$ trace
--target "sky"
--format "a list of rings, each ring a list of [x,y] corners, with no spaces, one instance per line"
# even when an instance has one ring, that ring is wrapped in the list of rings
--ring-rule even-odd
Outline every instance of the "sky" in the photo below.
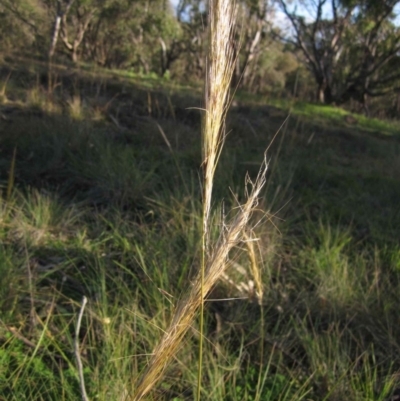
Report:
[[[287,24],[287,21],[285,16],[281,10],[277,9],[276,10],[274,25],[278,26],[282,28],[283,26]],[[305,7],[299,7],[298,12],[299,10],[299,14],[304,15],[305,19],[309,19],[311,22],[313,19],[313,15],[309,13]],[[400,25],[400,1],[395,7],[395,12],[397,15],[395,22],[398,25]],[[330,5],[328,1],[325,8],[325,14],[328,16],[331,11]],[[179,0],[170,0],[171,3],[175,9],[179,2]]]

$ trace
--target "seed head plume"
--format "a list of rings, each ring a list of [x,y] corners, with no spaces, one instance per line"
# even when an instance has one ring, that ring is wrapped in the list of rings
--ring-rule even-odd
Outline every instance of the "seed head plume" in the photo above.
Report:
[[[229,104],[229,89],[235,66],[234,34],[235,20],[235,5],[233,0],[210,0],[208,25],[209,33],[209,49],[207,61],[207,72],[205,86],[205,113],[203,121],[202,140],[204,185],[203,190],[203,231],[208,239],[209,227],[208,229],[211,205],[214,175],[225,137],[225,119]]]
[[[210,256],[210,217],[214,176],[216,168],[222,149],[225,137],[225,119],[229,104],[229,89],[235,65],[234,39],[235,17],[235,5],[233,0],[209,0],[208,38],[209,42],[209,47],[205,85],[205,113],[203,118],[202,135],[203,177],[203,221],[202,244],[202,260],[200,272],[200,313],[199,330],[200,334],[198,372],[197,377],[197,400],[200,400],[202,374],[204,310],[204,299],[207,293],[205,272]]]
[[[212,257],[208,259],[203,278],[199,273],[191,287],[188,291],[178,303],[171,323],[160,342],[154,351],[148,366],[137,386],[134,401],[139,401],[151,390],[155,383],[159,380],[168,363],[175,355],[186,333],[191,326],[196,314],[206,295],[230,265],[229,256],[230,251],[246,238],[244,233],[247,225],[252,214],[256,209],[258,204],[258,197],[262,188],[265,183],[265,176],[267,169],[267,164],[265,160],[255,182],[251,183],[252,189],[245,204],[240,206],[237,213],[230,222],[226,222],[226,230],[221,233],[218,241],[214,248]]]

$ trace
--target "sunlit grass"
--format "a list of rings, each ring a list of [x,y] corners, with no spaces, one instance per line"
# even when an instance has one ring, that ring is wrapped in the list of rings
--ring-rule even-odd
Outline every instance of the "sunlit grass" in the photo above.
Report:
[[[382,120],[375,118],[370,118],[360,114],[351,113],[342,108],[333,106],[281,99],[282,100],[269,100],[269,103],[278,107],[289,110],[295,115],[303,117],[311,121],[322,125],[326,124],[335,123],[335,127],[344,127],[342,128],[356,127],[359,129],[376,134],[389,135],[398,135],[400,128],[400,124],[395,121]]]

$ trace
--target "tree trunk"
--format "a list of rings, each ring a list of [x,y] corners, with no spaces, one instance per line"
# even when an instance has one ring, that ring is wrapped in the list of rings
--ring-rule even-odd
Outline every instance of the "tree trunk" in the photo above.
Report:
[[[48,54],[48,58],[50,59],[53,57],[58,40],[61,24],[62,15],[57,14],[55,22],[53,31],[52,38]]]
[[[95,13],[96,7],[76,22],[75,31],[75,37],[72,43],[70,43],[68,36],[67,17],[65,12],[61,22],[61,31],[60,35],[63,42],[66,47],[71,53],[71,59],[75,64],[78,60],[78,49],[83,40],[84,36]]]
[[[169,67],[168,64],[167,47],[164,40],[160,37],[158,38],[161,46],[161,78],[165,74]]]
[[[58,0],[57,3],[56,16],[50,45],[48,55],[49,60],[51,60],[55,52],[56,46],[60,35],[60,31],[62,26],[63,20],[68,13],[71,7],[75,0],[69,0],[66,6],[64,12],[62,9],[62,5],[60,0]]]
[[[327,79],[324,77],[325,78],[321,78],[316,82],[318,82],[318,86],[316,96],[316,101],[323,104],[330,104],[334,102],[335,101],[335,97],[333,96],[331,87]]]
[[[316,101],[323,104],[326,102],[325,93],[325,82],[321,82],[317,84],[319,85],[318,86],[316,96]]]
[[[252,70],[251,65],[252,62],[255,57],[257,48],[260,42],[261,38],[262,25],[259,20],[257,30],[254,34],[249,47],[245,55],[245,59],[242,66],[240,71],[240,75],[242,78],[242,86],[246,87],[248,84],[249,78],[251,75]]]
[[[365,93],[363,93],[362,98],[362,109],[366,117],[370,117],[370,112],[368,104],[368,95]]]
[[[77,63],[78,61],[78,46],[74,46],[72,51],[71,56],[73,63]]]

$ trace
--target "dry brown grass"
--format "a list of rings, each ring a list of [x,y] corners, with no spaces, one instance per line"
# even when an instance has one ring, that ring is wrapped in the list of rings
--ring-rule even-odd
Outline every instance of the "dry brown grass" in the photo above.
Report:
[[[204,182],[203,213],[203,224],[205,234],[209,232],[208,226],[209,222],[214,176],[219,157],[222,149],[225,137],[225,119],[229,104],[229,90],[235,63],[235,56],[233,44],[233,36],[235,20],[235,11],[233,2],[230,0],[211,0],[210,4],[209,27],[209,43],[208,72],[206,77],[205,94],[205,111],[202,136]]]
[[[250,262],[250,269],[254,282],[256,294],[255,294],[258,301],[260,305],[262,304],[263,294],[263,289],[261,273],[261,269],[257,260],[257,258],[255,246],[256,238],[253,238],[253,232],[247,233],[245,231],[244,235],[247,251]]]
[[[203,300],[202,294],[208,294],[211,289],[231,263],[229,259],[229,252],[240,243],[246,239],[244,232],[250,218],[257,207],[259,194],[265,183],[265,174],[268,166],[265,161],[256,180],[252,185],[252,189],[245,204],[240,206],[237,215],[226,225],[226,229],[221,234],[217,244],[211,252],[204,274],[204,281],[199,273],[187,294],[179,301],[172,321],[169,327],[166,331],[161,341],[154,351],[148,367],[137,386],[134,400],[140,400],[148,393],[160,377],[171,358],[175,355],[186,333],[191,326],[197,311]]]
[[[205,297],[230,265],[229,254],[232,249],[247,239],[245,231],[253,212],[257,206],[259,194],[265,182],[267,164],[265,160],[254,184],[250,180],[246,183],[251,186],[251,190],[244,205],[238,205],[237,212],[231,221],[225,223],[218,240],[215,245],[210,244],[210,221],[214,175],[225,137],[225,119],[229,104],[229,89],[235,63],[235,56],[233,42],[233,36],[235,21],[235,6],[233,0],[210,0],[209,25],[209,43],[208,68],[205,91],[205,113],[203,123],[202,141],[203,149],[203,172],[204,176],[203,189],[203,254],[202,267],[190,288],[178,303],[171,323],[153,352],[147,368],[137,383],[133,400],[138,401],[148,394],[161,377],[168,363],[176,354],[185,335],[192,324],[200,308],[200,337],[202,341],[203,314],[203,306]],[[198,389],[197,398],[200,399],[202,342],[200,341],[199,358]]]

